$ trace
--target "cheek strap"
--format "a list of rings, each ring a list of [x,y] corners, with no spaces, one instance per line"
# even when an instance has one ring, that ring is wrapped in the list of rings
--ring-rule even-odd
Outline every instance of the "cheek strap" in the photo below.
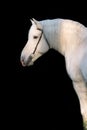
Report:
[[[40,37],[38,41],[32,54],[34,54],[35,53],[39,43],[42,37],[43,31],[42,29]]]

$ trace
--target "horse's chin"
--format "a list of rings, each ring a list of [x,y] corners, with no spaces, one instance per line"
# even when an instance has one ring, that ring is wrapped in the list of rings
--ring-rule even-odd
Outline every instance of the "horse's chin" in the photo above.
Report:
[[[32,60],[31,62],[27,64],[27,66],[31,66],[35,64],[34,63]]]

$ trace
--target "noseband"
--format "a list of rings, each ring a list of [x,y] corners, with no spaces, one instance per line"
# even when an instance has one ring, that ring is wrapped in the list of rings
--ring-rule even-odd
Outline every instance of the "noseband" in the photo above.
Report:
[[[38,41],[32,54],[35,54],[36,50],[41,39],[42,38],[43,30],[39,29],[39,28],[37,29],[41,31],[41,33],[40,37]],[[44,36],[46,41],[49,48],[50,48],[50,46],[46,37],[45,38],[45,34]]]

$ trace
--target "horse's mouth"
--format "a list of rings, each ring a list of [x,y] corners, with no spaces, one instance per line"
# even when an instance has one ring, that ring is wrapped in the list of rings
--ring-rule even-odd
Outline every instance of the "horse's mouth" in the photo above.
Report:
[[[33,60],[30,61],[25,63],[23,62],[21,62],[21,63],[23,67],[29,66],[35,64],[31,61]]]

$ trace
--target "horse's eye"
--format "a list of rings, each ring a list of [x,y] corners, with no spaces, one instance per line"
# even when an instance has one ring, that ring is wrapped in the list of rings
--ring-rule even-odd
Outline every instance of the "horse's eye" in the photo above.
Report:
[[[34,39],[37,39],[39,37],[37,36],[33,36]]]

